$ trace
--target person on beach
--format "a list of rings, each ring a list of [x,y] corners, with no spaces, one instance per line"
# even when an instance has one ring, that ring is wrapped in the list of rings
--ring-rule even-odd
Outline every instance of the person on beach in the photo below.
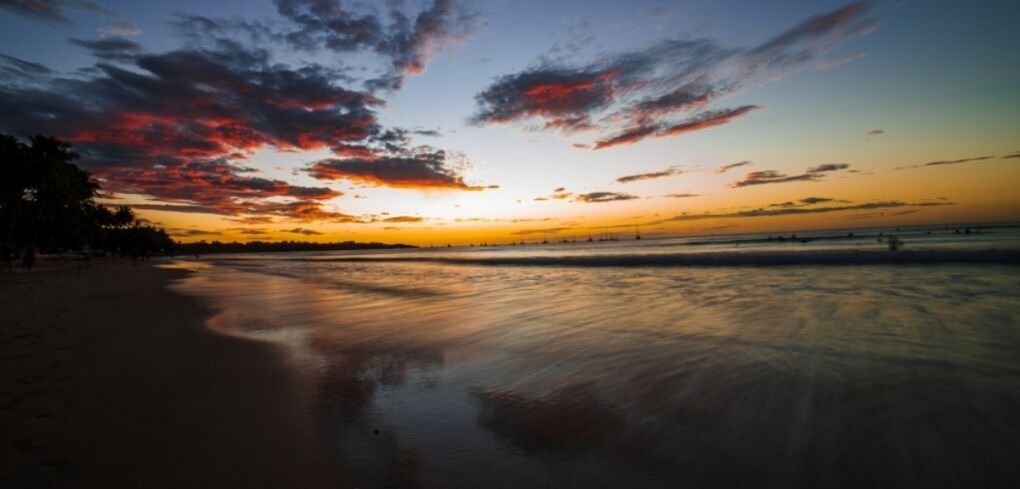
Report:
[[[890,252],[896,252],[902,247],[904,243],[894,235],[889,235],[886,240]]]
[[[35,262],[35,251],[33,247],[30,247],[25,250],[22,260],[22,266],[31,272]]]
[[[5,245],[0,250],[0,269],[4,273],[9,273],[13,271],[13,267],[14,255],[10,247]]]

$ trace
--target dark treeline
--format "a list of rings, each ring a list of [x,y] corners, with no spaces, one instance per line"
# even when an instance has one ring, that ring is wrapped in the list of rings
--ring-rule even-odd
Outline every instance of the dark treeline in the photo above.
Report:
[[[157,255],[256,252],[309,251],[415,248],[411,245],[354,242],[322,243],[289,241],[277,242],[219,242],[175,243],[163,229],[143,224],[129,207],[121,206],[113,210],[95,202],[100,190],[99,184],[88,171],[81,169],[74,163],[79,157],[66,142],[43,136],[30,137],[27,144],[10,135],[0,134],[0,249],[6,260],[24,253],[74,251],[135,257]]]
[[[74,162],[80,156],[72,151],[69,144],[52,138],[40,136],[31,137],[27,145],[11,135],[0,134],[0,247],[6,256],[15,253],[82,251],[138,256],[172,253],[174,243],[165,230],[141,223],[129,207],[122,206],[114,210],[95,202],[101,188],[90,173],[78,167]]]
[[[177,243],[176,247],[177,253],[195,255],[213,253],[251,253],[274,252],[307,251],[327,251],[350,250],[416,248],[415,246],[402,244],[364,243],[350,241],[331,243],[301,242],[297,241],[265,242],[260,241],[246,242],[225,242],[214,241],[210,242],[200,241],[191,243]]]

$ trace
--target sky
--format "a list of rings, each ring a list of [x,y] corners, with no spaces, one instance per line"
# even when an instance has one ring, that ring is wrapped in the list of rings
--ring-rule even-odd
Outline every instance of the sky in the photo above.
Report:
[[[142,218],[164,227],[178,240],[249,240],[374,241],[434,245],[586,238],[589,232],[632,233],[658,237],[858,227],[1020,221],[1020,32],[1014,27],[1020,4],[1010,1],[767,2],[737,1],[418,1],[262,0],[181,1],[0,0],[0,131],[22,137],[40,134],[66,139],[81,156],[79,164],[98,177],[109,205],[131,205]]]

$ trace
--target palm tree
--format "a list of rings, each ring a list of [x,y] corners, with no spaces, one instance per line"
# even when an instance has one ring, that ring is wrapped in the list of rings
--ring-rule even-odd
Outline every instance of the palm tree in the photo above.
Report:
[[[113,216],[113,224],[115,227],[122,228],[127,227],[134,223],[135,223],[135,215],[132,209],[127,206],[119,206]]]

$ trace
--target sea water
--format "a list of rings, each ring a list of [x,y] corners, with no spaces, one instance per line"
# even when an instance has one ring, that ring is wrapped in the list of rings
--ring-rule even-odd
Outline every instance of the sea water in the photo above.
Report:
[[[325,450],[345,483],[358,487],[1014,487],[1020,482],[1020,241],[1016,227],[977,230],[921,228],[662,240],[590,241],[495,247],[215,256],[184,264],[197,271],[174,287],[204,300],[216,310],[208,326],[218,333],[274,343],[309,384],[309,404]],[[890,253],[885,238],[894,232],[906,246]]]

